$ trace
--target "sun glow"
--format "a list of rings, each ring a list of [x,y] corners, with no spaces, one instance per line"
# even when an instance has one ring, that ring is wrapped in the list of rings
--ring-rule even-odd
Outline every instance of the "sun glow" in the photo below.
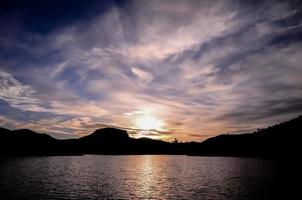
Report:
[[[140,116],[135,120],[136,127],[140,129],[149,130],[163,130],[163,122],[154,116],[149,114],[145,114]]]

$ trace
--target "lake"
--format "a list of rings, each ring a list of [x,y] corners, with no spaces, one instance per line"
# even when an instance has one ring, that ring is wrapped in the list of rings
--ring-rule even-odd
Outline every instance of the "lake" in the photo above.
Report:
[[[276,180],[276,164],[270,160],[251,158],[213,157],[197,157],[170,155],[146,155],[116,156],[94,155],[87,155],[83,156],[31,157],[0,158],[0,199],[270,199],[274,189],[274,184]]]

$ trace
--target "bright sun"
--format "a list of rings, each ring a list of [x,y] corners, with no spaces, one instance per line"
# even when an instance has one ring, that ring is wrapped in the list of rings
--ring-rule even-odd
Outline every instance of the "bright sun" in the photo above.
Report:
[[[163,126],[163,125],[162,121],[158,119],[154,116],[149,114],[145,114],[138,117],[135,122],[137,127],[138,128],[146,130],[152,130],[150,129],[158,130],[162,130]]]

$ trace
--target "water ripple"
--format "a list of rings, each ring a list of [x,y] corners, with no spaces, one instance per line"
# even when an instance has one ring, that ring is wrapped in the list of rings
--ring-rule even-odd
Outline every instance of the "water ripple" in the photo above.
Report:
[[[114,156],[87,155],[83,156],[41,157],[13,158],[0,159],[0,175],[1,179],[0,188],[0,199],[256,199],[267,198],[272,188],[272,183],[274,175],[273,165],[270,161],[259,159],[237,158],[205,157],[171,156],[157,156],[151,155],[129,156]]]

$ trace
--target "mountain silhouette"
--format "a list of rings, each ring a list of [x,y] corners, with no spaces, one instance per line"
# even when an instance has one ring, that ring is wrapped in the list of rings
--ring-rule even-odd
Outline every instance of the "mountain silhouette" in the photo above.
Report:
[[[130,138],[127,132],[127,131],[122,130],[114,128],[102,128],[104,129],[99,129],[95,131],[90,135],[82,137],[77,140],[78,145],[77,146],[81,149],[83,153],[90,154],[125,154],[129,152],[125,152],[125,148],[129,143]]]
[[[285,122],[263,129],[259,129],[253,133],[239,134],[234,135],[230,134],[225,134],[210,138],[201,143],[197,148],[191,150],[190,155],[196,155],[219,156],[239,156],[272,157],[278,158],[291,155],[295,155],[299,152],[298,149],[301,139],[300,141],[302,130],[302,115],[296,118],[289,121]]]
[[[0,145],[0,154],[19,155],[44,155],[51,154],[54,150],[52,147],[59,141],[46,134],[39,134],[35,132],[28,129],[23,129],[11,131],[7,129],[1,128],[0,131],[0,138],[1,136]]]
[[[0,127],[0,155],[5,156],[22,156],[33,155],[37,156],[52,155],[70,155],[93,154],[117,154],[121,155],[126,154],[178,154],[200,156],[232,156],[255,157],[264,157],[281,158],[285,156],[297,154],[300,141],[300,135],[302,132],[302,116],[289,121],[264,129],[260,129],[252,133],[238,134],[225,134],[210,138],[202,142],[195,142],[173,143],[147,138],[131,138],[125,130],[113,128],[105,128],[96,130],[92,134],[76,139],[58,140],[46,134],[38,133],[28,129],[10,130]]]
[[[170,143],[158,140],[154,140],[149,138],[140,138],[136,139],[134,138],[130,138],[127,131],[114,128],[102,128],[104,129],[99,129],[90,135],[82,137],[77,140],[77,145],[79,149],[82,149],[82,152],[86,154],[167,154],[171,149],[169,147]]]
[[[108,141],[116,142],[125,141],[129,139],[129,135],[128,135],[127,131],[119,129],[113,128],[102,128],[104,129],[99,129],[95,131],[90,135],[82,137],[80,140],[85,141],[92,142],[97,141],[102,142],[110,142]]]

